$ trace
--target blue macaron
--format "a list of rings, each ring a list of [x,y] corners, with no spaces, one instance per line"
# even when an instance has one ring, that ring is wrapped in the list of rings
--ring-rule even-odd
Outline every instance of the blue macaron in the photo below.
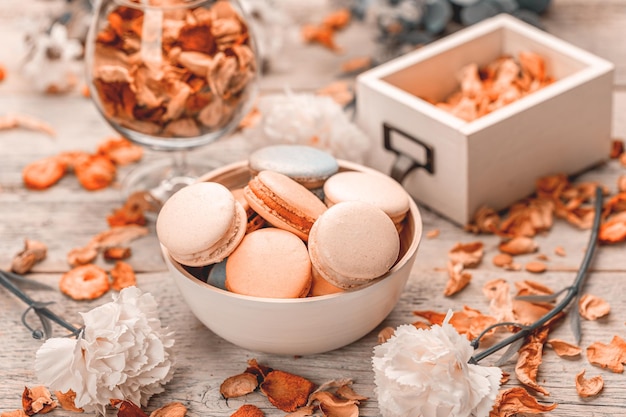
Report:
[[[249,167],[253,177],[261,171],[266,170],[278,172],[291,178],[298,182],[307,188],[313,190],[321,187],[326,179],[338,172],[338,162],[332,155],[324,151],[310,146],[300,145],[280,144],[282,145],[273,145],[258,149],[249,156]]]

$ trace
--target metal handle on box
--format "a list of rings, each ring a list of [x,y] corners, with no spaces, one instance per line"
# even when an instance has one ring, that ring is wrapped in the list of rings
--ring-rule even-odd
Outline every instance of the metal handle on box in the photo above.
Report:
[[[391,169],[390,176],[401,184],[409,173],[418,168],[422,168],[431,174],[434,174],[434,148],[415,137],[401,130],[396,128],[385,122],[383,125],[383,130],[384,148],[396,154],[396,158]],[[413,157],[404,153],[400,150],[395,148],[392,143],[392,133],[396,132],[407,139],[423,148],[425,153],[425,162],[418,161]]]

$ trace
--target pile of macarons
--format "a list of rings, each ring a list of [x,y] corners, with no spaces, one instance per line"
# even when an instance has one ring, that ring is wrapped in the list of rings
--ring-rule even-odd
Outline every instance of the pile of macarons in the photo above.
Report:
[[[387,273],[396,262],[400,254],[400,234],[409,209],[409,196],[401,185],[386,175],[377,172],[340,170],[338,161],[331,155],[316,148],[299,145],[274,145],[257,150],[248,157],[250,180],[241,188],[232,190],[217,182],[199,182],[181,189],[166,201],[159,214],[156,227],[159,240],[174,260],[185,266],[205,271],[204,280],[211,285],[242,295],[272,298],[294,298],[317,296],[358,289],[370,284]]]

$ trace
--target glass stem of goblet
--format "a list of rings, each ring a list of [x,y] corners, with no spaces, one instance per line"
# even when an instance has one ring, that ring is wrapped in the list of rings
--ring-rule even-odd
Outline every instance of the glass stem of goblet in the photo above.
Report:
[[[188,177],[188,171],[187,150],[178,150],[173,152],[172,153],[172,160],[171,173],[170,178],[182,177]]]

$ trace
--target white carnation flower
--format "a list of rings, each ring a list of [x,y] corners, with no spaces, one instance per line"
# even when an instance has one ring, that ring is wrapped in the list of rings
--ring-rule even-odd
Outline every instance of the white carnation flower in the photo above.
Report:
[[[259,99],[258,108],[261,114],[261,120],[253,126],[243,132],[254,147],[262,147],[277,144],[293,144],[306,145],[319,148],[328,152],[337,158],[349,160],[361,163],[369,146],[369,141],[367,137],[348,117],[339,104],[329,97],[316,95],[308,93],[293,93],[289,91],[285,94],[276,94],[263,96]]]
[[[124,399],[144,407],[152,395],[164,391],[163,386],[173,377],[173,334],[162,327],[158,315],[157,305],[152,295],[134,287],[128,287],[113,297],[113,301],[82,314],[85,328],[78,339],[62,338],[51,338],[44,343],[36,354],[35,370],[41,382],[52,390],[66,392],[70,389],[76,393],[75,405],[88,411],[97,411],[104,415],[110,399]]]
[[[441,416],[452,417],[487,416],[493,405],[498,392],[502,371],[498,368],[467,364],[474,351],[466,337],[462,336],[448,323],[451,313],[449,312],[442,326],[432,326],[429,330],[418,329],[411,325],[403,325],[397,328],[393,337],[374,349],[373,365],[379,407],[383,417],[436,417]]]

